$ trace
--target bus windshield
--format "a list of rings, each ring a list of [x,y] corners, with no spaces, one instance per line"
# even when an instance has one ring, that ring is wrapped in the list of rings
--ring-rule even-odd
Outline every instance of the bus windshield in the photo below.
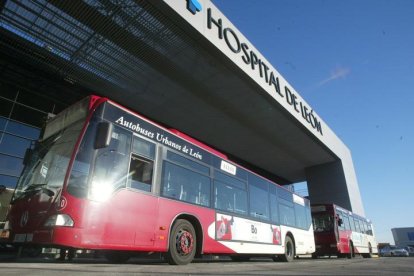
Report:
[[[334,226],[334,223],[333,216],[329,214],[313,214],[313,221],[314,231],[317,232],[321,232],[332,231]]]
[[[63,186],[64,179],[72,152],[83,126],[84,121],[79,121],[53,135],[44,141],[38,142],[33,151],[31,157],[22,174],[17,185],[12,201],[12,202],[31,192],[41,189],[46,189],[54,193]]]

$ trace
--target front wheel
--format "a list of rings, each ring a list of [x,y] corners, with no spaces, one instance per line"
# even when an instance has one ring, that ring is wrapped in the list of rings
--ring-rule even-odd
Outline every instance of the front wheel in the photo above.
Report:
[[[184,265],[190,263],[194,258],[196,251],[196,236],[194,228],[192,224],[188,220],[178,219],[174,224],[171,233],[169,243],[169,249],[167,253],[167,259],[169,264],[176,265]]]
[[[355,257],[354,248],[352,243],[350,243],[349,246],[349,252],[347,256],[348,259],[351,259]]]
[[[281,255],[278,256],[281,261],[286,262],[290,262],[294,260],[295,252],[294,244],[292,240],[289,236],[286,236],[285,241],[285,253]]]

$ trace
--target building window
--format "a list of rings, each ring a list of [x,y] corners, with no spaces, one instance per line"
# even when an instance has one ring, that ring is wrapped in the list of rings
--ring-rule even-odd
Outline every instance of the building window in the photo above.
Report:
[[[38,139],[40,134],[40,128],[43,124],[44,120],[49,112],[53,112],[54,106],[53,102],[44,98],[40,98],[24,90],[19,90],[11,84],[0,83],[2,92],[0,98],[0,184],[10,188],[15,188],[17,182],[23,167],[23,159],[26,149]]]

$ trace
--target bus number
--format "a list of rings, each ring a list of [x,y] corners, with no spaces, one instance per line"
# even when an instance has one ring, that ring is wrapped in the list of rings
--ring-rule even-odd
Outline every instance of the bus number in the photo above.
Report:
[[[251,233],[256,234],[257,234],[257,228],[253,225],[251,225]]]

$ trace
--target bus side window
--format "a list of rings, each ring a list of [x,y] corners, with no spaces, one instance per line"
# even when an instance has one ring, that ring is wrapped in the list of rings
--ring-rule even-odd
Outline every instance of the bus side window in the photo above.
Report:
[[[246,187],[246,183],[241,180],[218,171],[215,171],[214,190],[214,207],[225,211],[237,213],[242,214],[247,214],[248,208],[247,194]]]
[[[151,190],[153,174],[154,167],[155,149],[155,144],[138,137],[134,136],[133,139],[132,151],[128,175],[128,182],[131,188],[145,191],[150,192]]]
[[[242,214],[247,214],[247,193],[246,191],[232,186],[227,184],[220,181],[214,181],[215,208],[226,211],[231,212]]]
[[[361,233],[365,234],[366,232],[366,226],[364,221],[360,220],[359,222],[360,222]]]
[[[351,229],[352,231],[356,231],[354,219],[350,216],[349,219],[351,227]]]
[[[249,173],[248,178],[249,182],[250,200],[250,216],[256,218],[265,219],[269,219],[269,199],[268,195],[269,191],[269,183],[266,181]]]
[[[211,182],[209,177],[193,171],[189,169],[167,161],[163,161],[163,168],[162,187],[161,193],[163,196],[174,199],[204,206],[210,206],[210,200]]]
[[[354,218],[355,227],[355,231],[361,233],[361,231],[358,219]]]
[[[344,215],[343,218],[344,224],[344,228],[347,230],[351,230],[351,226],[349,221],[349,217],[346,215]]]
[[[139,155],[132,154],[131,159],[128,177],[131,187],[132,188],[141,190],[149,192],[151,191],[152,178],[153,174],[153,161],[137,156]]]
[[[278,202],[277,189],[275,185],[270,185],[270,205],[271,221],[278,224],[279,223],[279,219]]]
[[[280,203],[279,205],[280,219],[280,223],[289,226],[295,226],[295,214],[293,206],[289,206]]]
[[[337,212],[338,218],[338,227],[339,229],[344,230],[345,228],[344,218],[342,212]]]
[[[369,235],[373,235],[372,227],[370,223],[367,223],[367,230],[368,228],[367,233]]]

